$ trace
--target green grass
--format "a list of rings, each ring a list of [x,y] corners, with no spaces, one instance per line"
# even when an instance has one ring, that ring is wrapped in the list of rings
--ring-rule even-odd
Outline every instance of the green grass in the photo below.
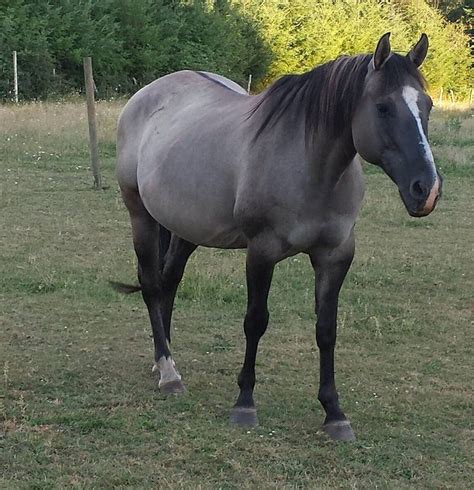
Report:
[[[3,371],[1,383],[0,488],[110,488],[114,487],[231,488],[467,488],[472,486],[472,418],[473,200],[473,119],[468,112],[436,112],[432,122],[433,151],[445,178],[444,196],[435,213],[421,221],[409,218],[389,178],[367,166],[367,197],[357,226],[358,250],[341,295],[337,357],[337,377],[342,404],[358,436],[356,443],[334,445],[318,430],[324,416],[316,399],[318,355],[314,340],[312,269],[305,255],[292,258],[278,265],[270,298],[271,321],[258,356],[256,398],[261,426],[248,432],[229,428],[227,418],[237,393],[236,379],[243,357],[242,319],[245,310],[244,253],[200,249],[190,261],[176,304],[173,351],[190,393],[184,397],[165,399],[158,393],[151,373],[152,347],[147,316],[140,296],[122,297],[109,288],[107,280],[134,281],[135,269],[128,219],[114,180],[114,126],[120,102],[99,104],[102,165],[107,190],[95,193],[88,165],[86,117],[82,106],[75,104],[0,107],[1,195],[1,301],[0,358]]]

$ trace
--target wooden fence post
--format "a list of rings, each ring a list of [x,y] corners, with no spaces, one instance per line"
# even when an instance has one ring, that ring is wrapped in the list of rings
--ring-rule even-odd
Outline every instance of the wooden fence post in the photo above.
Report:
[[[17,59],[17,52],[15,49],[13,52],[13,65],[14,85],[14,99],[16,104],[18,104],[19,99],[18,98],[18,80]]]
[[[91,57],[86,57],[83,59],[87,106],[88,117],[89,137],[89,141],[93,178],[94,176],[94,188],[100,190],[102,187],[98,149],[96,115],[94,93],[94,84],[92,68],[92,62]]]

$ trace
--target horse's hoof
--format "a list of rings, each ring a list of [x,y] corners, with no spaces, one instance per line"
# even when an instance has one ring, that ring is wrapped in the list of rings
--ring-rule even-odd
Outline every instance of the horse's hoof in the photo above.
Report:
[[[350,423],[347,419],[343,421],[335,421],[326,423],[322,426],[322,430],[334,441],[351,441],[355,440],[355,435],[353,431]]]
[[[247,407],[233,407],[230,417],[230,424],[234,426],[243,427],[245,428],[256,427],[258,424],[257,412],[255,408]]]
[[[181,394],[186,393],[186,388],[184,384],[183,384],[181,380],[175,380],[168,382],[164,383],[159,386],[160,392],[160,393],[164,395]]]

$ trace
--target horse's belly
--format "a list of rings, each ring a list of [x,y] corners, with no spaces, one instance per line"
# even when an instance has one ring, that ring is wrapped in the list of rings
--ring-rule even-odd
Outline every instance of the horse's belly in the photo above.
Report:
[[[223,219],[223,215],[214,215],[195,208],[191,211],[178,215],[174,213],[168,213],[165,208],[160,208],[159,203],[155,206],[151,206],[149,210],[154,218],[161,224],[180,237],[192,243],[202,246],[226,249],[242,248],[246,248],[247,244],[247,240],[239,228],[235,226],[231,215],[228,220]]]
[[[203,218],[193,213],[187,213],[178,217],[168,214],[157,206],[155,212],[155,206],[150,210],[153,217],[161,224],[180,237],[192,243],[202,246],[226,249],[241,248],[246,248],[248,242],[240,229],[233,225],[231,217],[227,224],[222,221],[219,224],[214,217],[208,215]]]
[[[247,240],[240,230],[236,229],[232,229],[228,227],[227,229],[215,230],[209,230],[209,233],[203,233],[195,234],[193,237],[189,234],[188,238],[184,238],[187,240],[202,246],[224,249],[239,249],[247,247]],[[185,229],[182,233],[186,234]]]
[[[221,172],[220,178],[216,180],[209,174],[205,175],[201,172],[193,172],[192,162],[182,166],[176,161],[172,167],[165,164],[158,166],[151,172],[138,172],[138,181],[140,196],[149,213],[161,224],[180,237],[198,245],[220,248],[243,248],[247,247],[247,241],[242,231],[234,219],[234,204],[235,200],[233,186],[230,178],[225,179],[225,173]]]

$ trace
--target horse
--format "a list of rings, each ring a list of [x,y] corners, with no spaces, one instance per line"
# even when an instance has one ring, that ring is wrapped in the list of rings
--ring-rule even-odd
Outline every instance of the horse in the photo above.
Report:
[[[339,292],[354,256],[354,226],[365,193],[360,157],[382,169],[397,186],[409,216],[422,217],[432,212],[441,193],[442,179],[437,171],[427,138],[428,117],[432,104],[419,68],[427,55],[429,41],[425,33],[405,56],[391,51],[389,32],[380,38],[373,53],[339,57],[303,74],[283,76],[258,95],[250,95],[235,82],[214,73],[184,70],[161,77],[138,91],[127,103],[119,118],[117,134],[117,177],[123,200],[129,213],[138,267],[138,286],[115,284],[124,293],[140,291],[148,310],[154,341],[154,371],[159,372],[159,390],[166,395],[187,391],[171,354],[170,326],[175,296],[188,259],[198,246],[246,250],[247,309],[243,325],[246,341],[244,362],[238,377],[239,394],[230,414],[230,424],[249,428],[259,424],[253,396],[258,344],[270,321],[267,300],[275,264],[300,252],[308,255],[315,273],[316,339],[320,354],[320,374],[318,398],[326,414],[322,429],[334,441],[354,440],[355,434],[339,403],[334,376],[334,357]]]

